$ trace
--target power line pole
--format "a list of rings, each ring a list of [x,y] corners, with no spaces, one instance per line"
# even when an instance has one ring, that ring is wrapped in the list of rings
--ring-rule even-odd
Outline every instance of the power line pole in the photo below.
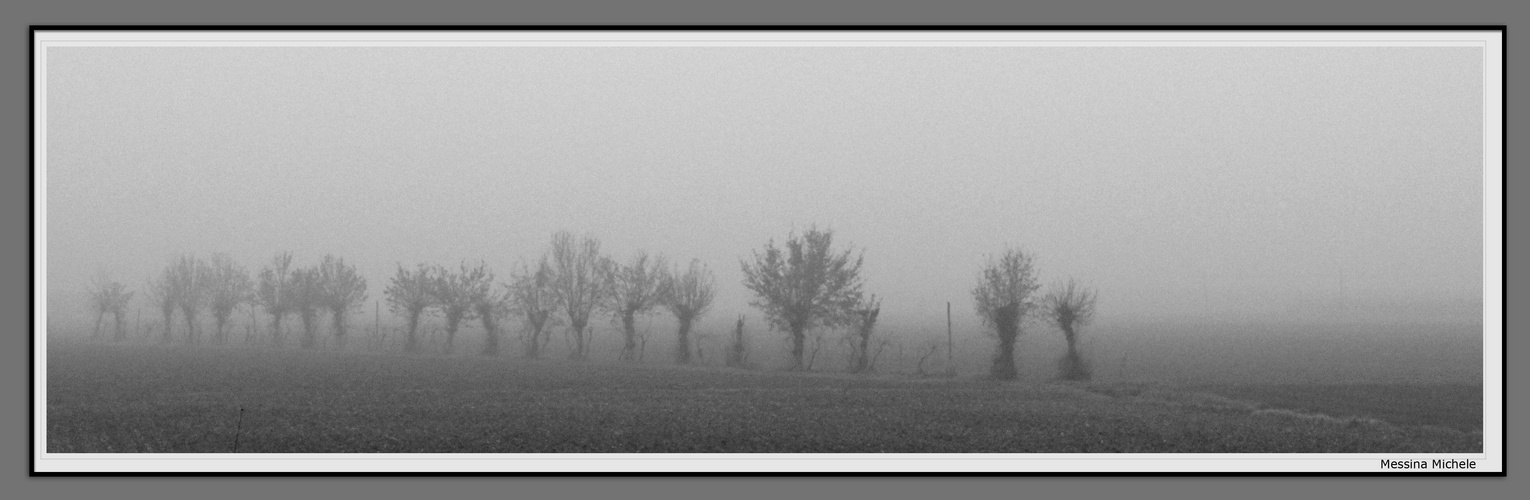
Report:
[[[948,375],[954,377],[956,373],[954,363],[954,337],[952,331],[951,308],[951,304],[948,300],[947,305],[948,343]]]

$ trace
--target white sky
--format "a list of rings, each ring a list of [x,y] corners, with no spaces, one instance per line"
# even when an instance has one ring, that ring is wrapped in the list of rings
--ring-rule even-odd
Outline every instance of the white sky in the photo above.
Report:
[[[958,315],[972,315],[969,289],[985,256],[1015,244],[1035,252],[1045,282],[1076,276],[1100,289],[1102,316],[1253,314],[1337,297],[1341,272],[1350,300],[1482,300],[1482,50],[1471,48],[779,48],[521,48],[48,48],[47,283],[56,311],[82,301],[88,276],[102,269],[137,288],[178,252],[228,252],[253,271],[278,251],[291,249],[305,266],[332,252],[357,264],[370,278],[369,300],[377,300],[394,264],[486,259],[503,277],[514,263],[537,256],[558,228],[594,234],[621,260],[640,247],[676,259],[700,258],[714,268],[720,287],[713,319],[750,313],[738,261],[769,240],[814,223],[836,229],[836,241],[865,248],[867,291],[884,297],[883,321],[936,321],[950,300]]]

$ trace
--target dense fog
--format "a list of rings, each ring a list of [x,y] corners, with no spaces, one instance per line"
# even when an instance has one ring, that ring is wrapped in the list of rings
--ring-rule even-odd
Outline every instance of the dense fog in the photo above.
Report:
[[[89,280],[102,273],[139,291],[177,255],[226,253],[254,273],[284,250],[307,266],[332,253],[357,266],[369,282],[357,328],[397,324],[381,292],[398,265],[484,262],[501,277],[542,255],[556,230],[593,235],[618,262],[643,249],[682,263],[698,258],[715,272],[718,297],[699,328],[723,336],[741,313],[766,351],[779,349],[742,284],[741,262],[769,242],[812,227],[832,229],[836,247],[864,249],[865,292],[882,298],[882,322],[907,336],[944,336],[948,301],[960,337],[983,339],[971,292],[985,259],[1015,246],[1034,253],[1042,284],[1074,277],[1099,291],[1098,331],[1128,333],[1124,325],[1173,320],[1469,324],[1481,318],[1483,271],[1482,50],[1471,48],[923,48],[918,47],[546,48],[192,48],[49,48],[45,75],[46,145],[37,174],[48,326],[67,330],[90,327]],[[658,312],[644,322],[659,337],[674,321]],[[141,291],[129,309],[157,321]],[[601,316],[597,336],[614,328]],[[1031,337],[1056,336],[1038,325]]]

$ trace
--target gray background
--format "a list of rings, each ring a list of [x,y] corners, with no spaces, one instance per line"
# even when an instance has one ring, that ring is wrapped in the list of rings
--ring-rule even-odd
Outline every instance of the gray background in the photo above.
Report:
[[[805,8],[791,9],[778,2],[728,9],[705,2],[667,2],[667,8],[611,2],[563,2],[555,8],[515,4],[485,9],[442,1],[408,11],[393,5],[359,7],[331,2],[246,3],[217,13],[195,2],[141,2],[132,6],[93,2],[52,2],[46,11],[31,5],[5,7],[9,73],[6,104],[9,144],[17,167],[4,171],[13,196],[0,198],[14,205],[5,210],[18,235],[7,245],[15,263],[26,262],[26,161],[26,58],[27,24],[224,24],[228,23],[395,24],[524,23],[529,24],[910,24],[1090,24],[1113,23],[1178,24],[1312,23],[1327,24],[1511,24],[1515,21],[1494,2],[1460,2],[1426,11],[1420,6],[1390,4],[1382,11],[1358,2],[1271,3],[1236,12],[1213,2],[1179,2],[1175,4],[1103,6],[1101,2],[1068,2],[1065,10],[1011,7],[1003,9],[949,2],[923,7],[882,2],[874,8],[865,4],[800,2]],[[1078,494],[1090,497],[1108,495],[1221,496],[1251,493],[1282,497],[1302,492],[1391,497],[1438,497],[1444,495],[1487,495],[1508,490],[1507,480],[1479,479],[1235,479],[1098,478],[946,479],[655,479],[589,478],[567,479],[217,479],[27,479],[26,335],[6,336],[13,383],[8,385],[18,403],[2,414],[7,418],[0,448],[12,450],[3,471],[9,491],[73,496],[102,494],[169,497],[219,495],[254,498],[280,494],[370,496],[502,493],[642,496],[730,495],[778,498],[796,488],[829,495],[893,495],[910,498],[950,495]],[[19,265],[4,270],[13,273],[13,318],[24,318],[29,285]],[[1522,435],[1510,432],[1510,455],[1523,456]],[[1511,95],[1509,116],[1520,116],[1520,105]],[[1512,35],[1509,54],[1525,54]],[[1511,346],[1511,359],[1521,359],[1523,345]],[[1518,192],[1522,186],[1510,175],[1509,190]],[[1522,70],[1510,72],[1510,81],[1521,81]],[[1514,145],[1519,134],[1511,134],[1508,142]],[[1508,402],[1517,411],[1516,398]]]
[[[717,299],[698,329],[727,330],[738,313],[751,314],[737,261],[766,241],[813,223],[834,229],[836,243],[864,248],[866,292],[883,300],[883,330],[940,330],[946,301],[955,300],[958,331],[979,322],[965,300],[983,256],[1017,244],[1034,253],[1043,284],[1075,276],[1103,293],[1097,330],[1154,318],[1210,317],[1228,321],[1314,319],[1476,322],[1480,317],[1482,257],[1481,49],[1464,47],[1075,47],[983,48],[921,47],[279,48],[48,48],[48,328],[84,332],[95,318],[84,292],[97,271],[137,288],[177,252],[224,252],[254,270],[285,249],[303,266],[330,252],[357,266],[377,300],[396,263],[482,261],[503,277],[523,258],[534,264],[553,231],[590,232],[612,258],[625,262],[638,249],[710,265],[719,283]],[[144,293],[128,309],[153,306]]]

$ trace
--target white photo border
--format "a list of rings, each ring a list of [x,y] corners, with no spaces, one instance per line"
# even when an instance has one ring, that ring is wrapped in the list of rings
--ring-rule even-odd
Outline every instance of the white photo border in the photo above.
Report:
[[[458,29],[449,27],[373,28],[235,27],[230,29],[101,27],[34,27],[32,37],[32,224],[32,474],[484,474],[488,475],[621,474],[855,474],[932,474],[1049,475],[1072,474],[1338,474],[1349,475],[1395,473],[1378,467],[1380,460],[1470,459],[1478,465],[1471,473],[1504,474],[1504,320],[1505,256],[1504,31],[1503,27],[1353,28],[1296,27],[1163,29],[1147,27],[1067,29],[992,28],[863,28],[657,29],[637,27]],[[1450,46],[1483,48],[1483,436],[1483,453],[1451,454],[534,454],[64,454],[47,452],[46,324],[47,310],[47,53],[51,47],[146,47],[406,47],[684,46],[1073,47],[1427,47]]]

